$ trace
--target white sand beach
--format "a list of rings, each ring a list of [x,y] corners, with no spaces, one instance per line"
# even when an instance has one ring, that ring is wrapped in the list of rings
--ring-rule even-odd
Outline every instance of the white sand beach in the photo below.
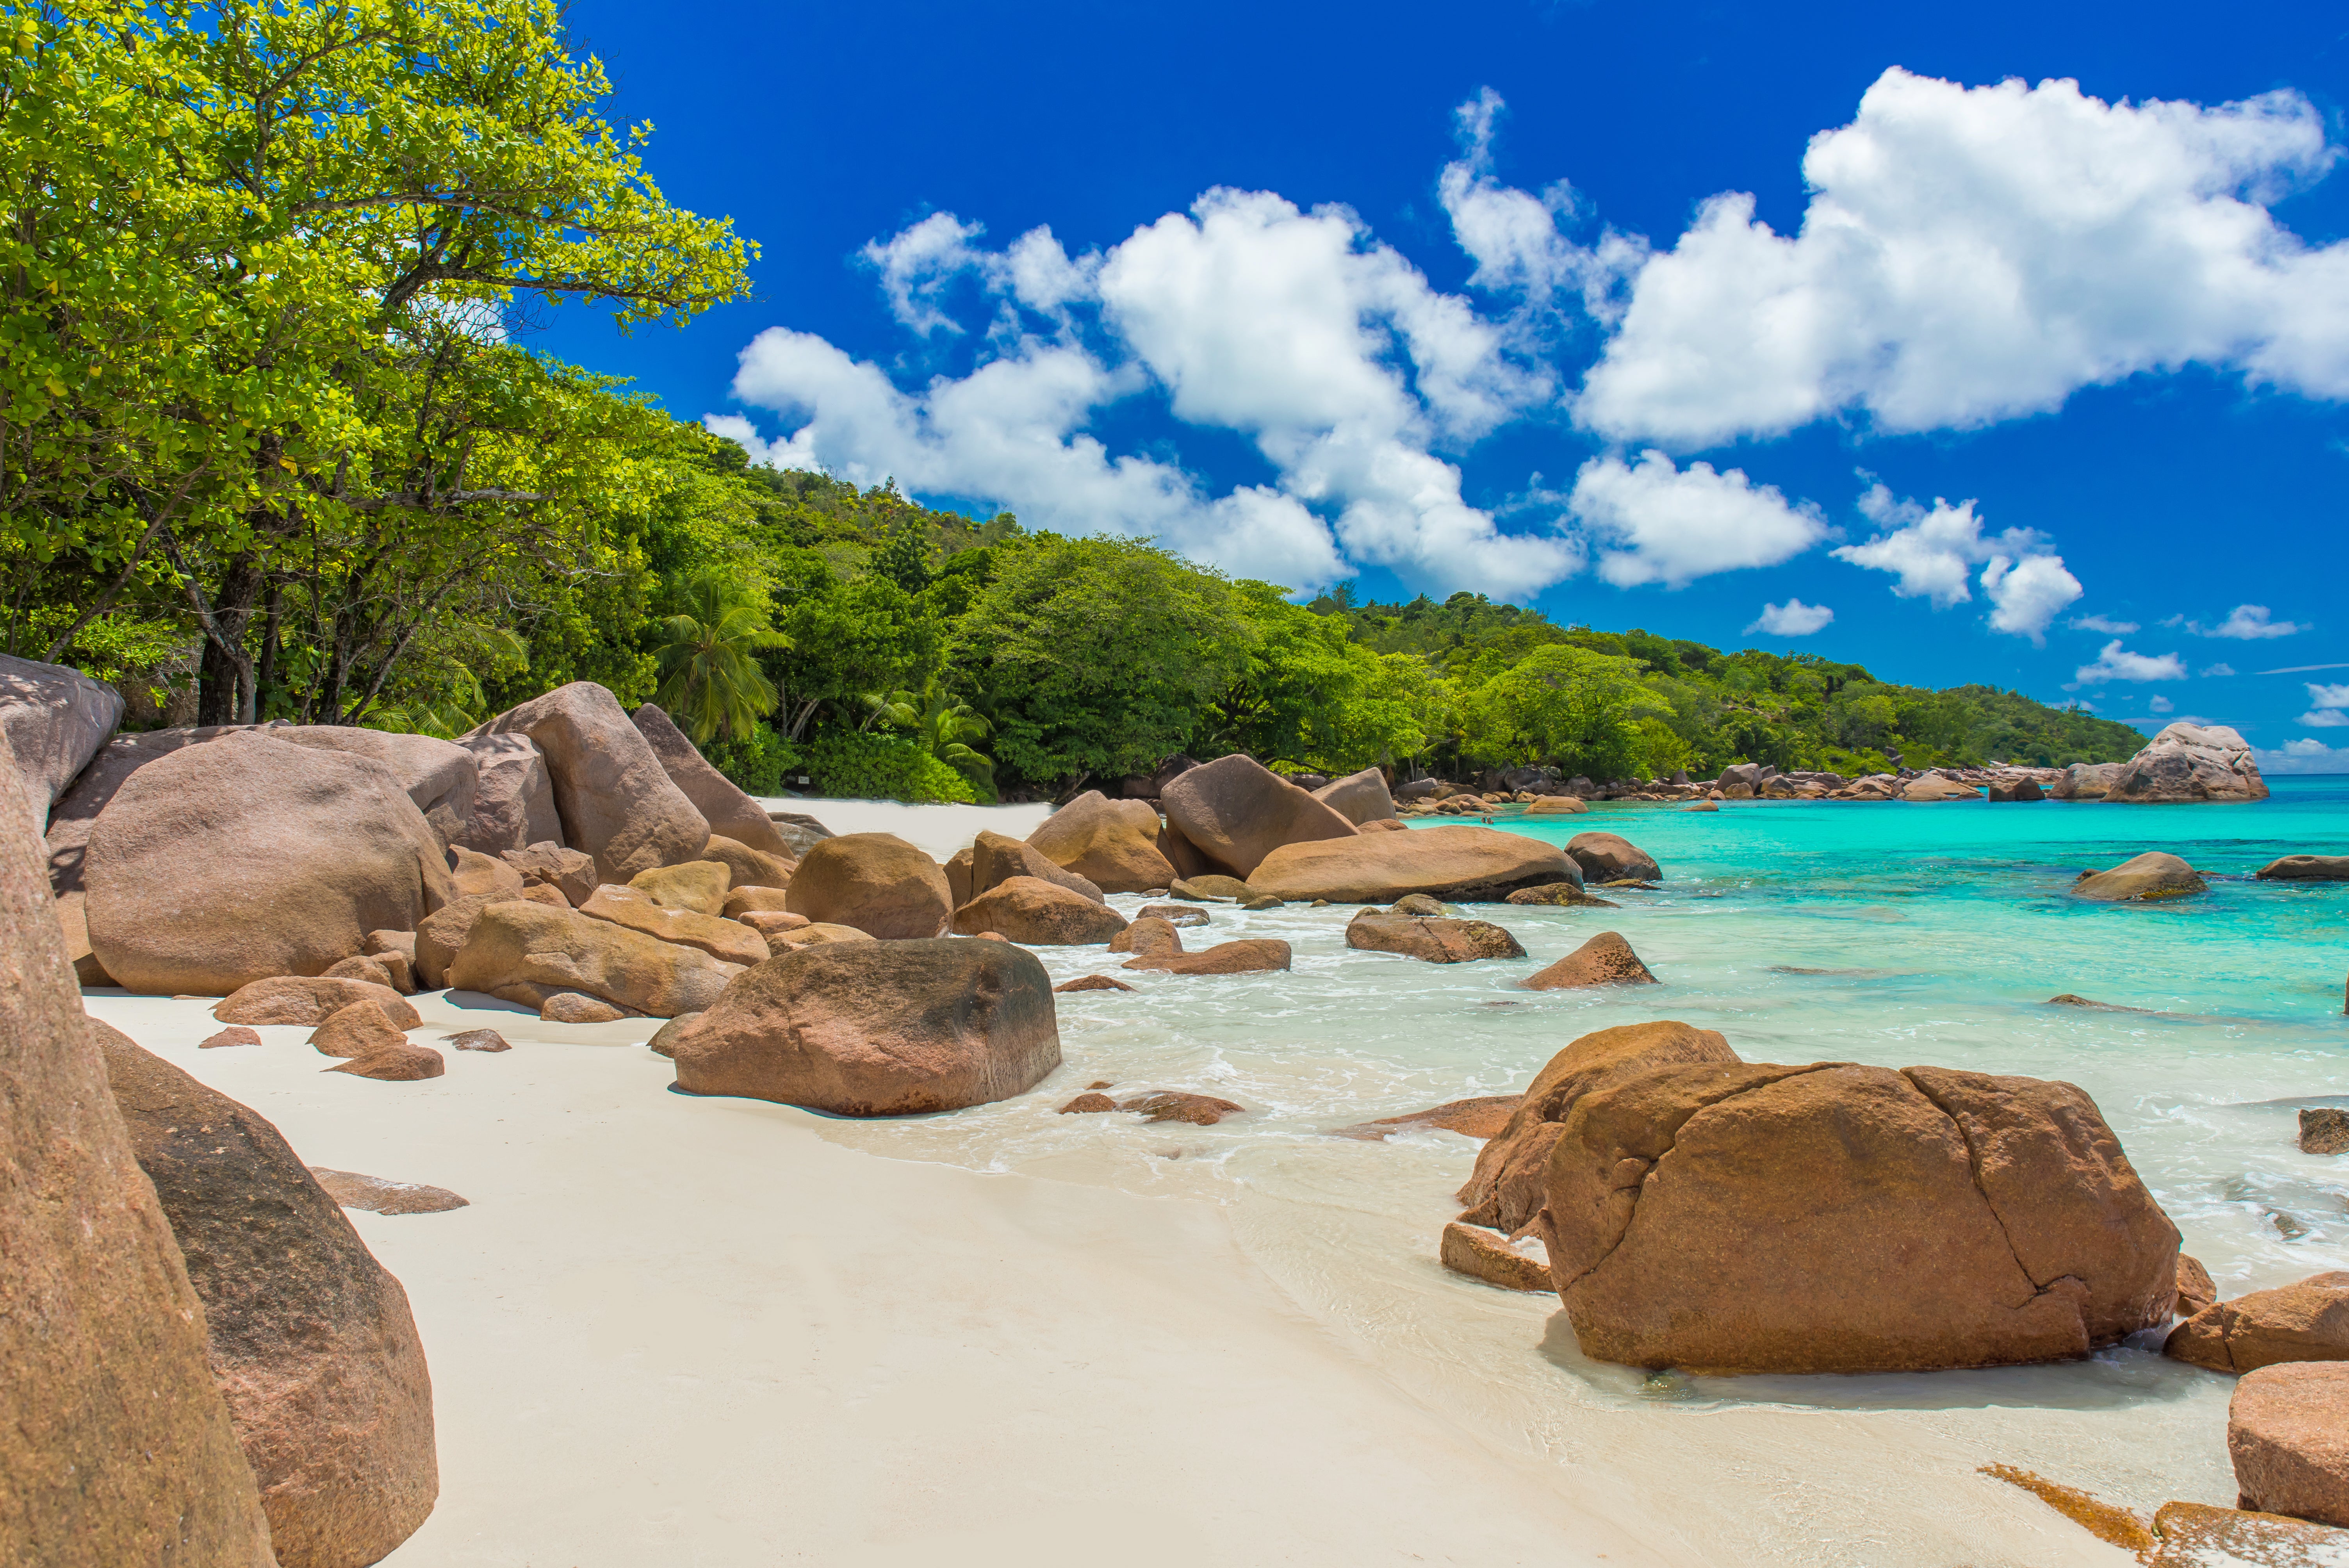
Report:
[[[2130,1559],[1977,1467],[2013,1462],[2142,1509],[2173,1497],[2228,1503],[2223,1381],[2135,1348],[2070,1366],[1881,1378],[1658,1380],[1583,1360],[1554,1297],[1498,1290],[1443,1271],[1434,1239],[1476,1146],[1447,1132],[1368,1142],[1328,1137],[1331,1114],[1387,1114],[1444,1095],[1327,1048],[1304,1005],[1404,1027],[1463,1017],[1462,990],[1506,983],[1398,961],[1350,964],[1334,942],[1343,910],[1216,913],[1217,926],[1296,939],[1297,975],[1200,978],[1061,999],[1066,1066],[1028,1096],[945,1116],[857,1122],[767,1103],[675,1094],[671,1063],[643,1047],[655,1020],[565,1026],[470,994],[421,995],[419,1042],[488,1023],[513,1043],[506,1054],[449,1052],[445,1078],[387,1084],[330,1072],[296,1027],[263,1027],[264,1047],[202,1050],[210,1003],[93,993],[88,1010],[274,1121],[308,1163],[452,1189],[471,1203],[450,1212],[351,1218],[409,1292],[434,1377],[442,1493],[431,1519],[387,1562],[531,1568],[827,1563],[1197,1563],[2119,1564]],[[1053,1113],[1095,1075],[1232,1094],[1258,1112],[1210,1130]],[[894,830],[944,856],[991,821],[1023,833],[1040,811],[788,800],[840,830]],[[1630,1002],[1558,998],[1479,1017],[1559,1045]],[[1303,1044],[1286,1080],[1255,1077],[1227,1042],[1273,1028]],[[1526,909],[1510,920],[1537,953],[1559,945],[1570,912]],[[1113,968],[1115,954],[1044,948],[1054,978]]]

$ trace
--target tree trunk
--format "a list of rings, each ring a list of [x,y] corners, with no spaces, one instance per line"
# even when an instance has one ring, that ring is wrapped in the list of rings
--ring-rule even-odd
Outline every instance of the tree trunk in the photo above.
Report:
[[[254,699],[253,658],[243,648],[244,635],[259,599],[264,574],[252,556],[243,554],[228,562],[211,606],[215,634],[206,637],[199,672],[198,725],[251,723]]]

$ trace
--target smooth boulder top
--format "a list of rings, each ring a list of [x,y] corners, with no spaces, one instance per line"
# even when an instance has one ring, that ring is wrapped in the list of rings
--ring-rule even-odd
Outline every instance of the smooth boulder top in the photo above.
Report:
[[[113,688],[67,666],[0,655],[0,742],[12,757],[28,804],[35,834],[45,832],[52,806],[107,742],[122,716],[123,699]]]
[[[761,889],[781,892],[787,888],[796,864],[789,857],[760,850],[714,832],[702,851],[701,860],[724,863],[730,873],[731,890]]]
[[[2349,881],[2349,856],[2328,856],[2307,854],[2295,854],[2280,858],[2261,868],[2255,875],[2261,880],[2312,881]]]
[[[2349,1528],[2349,1365],[2294,1363],[2266,1367],[2249,1373],[2236,1386],[2229,1407],[2228,1446],[2243,1508]]]
[[[1146,800],[1111,800],[1097,790],[1088,790],[1057,810],[1030,833],[1026,841],[1054,864],[1091,882],[1103,893],[1139,892],[1169,886],[1178,871],[1160,848],[1162,826],[1157,810]]]
[[[960,935],[997,933],[1015,943],[1030,945],[1082,945],[1108,942],[1129,927],[1124,917],[1104,904],[1060,884],[1022,873],[1000,881],[954,913],[953,930]]]
[[[2069,891],[2073,897],[2101,902],[2155,902],[2197,895],[2208,892],[2207,882],[2189,863],[2178,856],[2159,851],[2147,851],[2104,871],[2083,873]]]
[[[947,930],[952,914],[949,886],[943,868],[917,847],[894,835],[869,831],[832,837],[811,846],[800,861],[786,893],[785,908],[815,923],[851,926],[884,940],[937,937]]]
[[[537,1009],[557,991],[580,991],[640,1014],[666,1017],[708,1006],[742,967],[715,958],[697,948],[680,945],[570,910],[515,900],[482,908],[446,974],[448,988],[476,991]]]
[[[720,913],[731,887],[731,870],[722,862],[696,860],[639,872],[626,886],[661,907],[715,916]]]
[[[1473,1174],[1458,1195],[1466,1222],[1516,1233],[1531,1222],[1547,1200],[1545,1182],[1547,1161],[1568,1115],[1585,1094],[1630,1075],[1661,1067],[1702,1063],[1733,1063],[1740,1060],[1721,1034],[1676,1021],[1664,1020],[1601,1029],[1577,1038],[1547,1062],[1517,1101],[1503,1128],[1481,1150]]]
[[[762,852],[789,860],[795,852],[765,810],[705,759],[693,742],[661,707],[647,702],[633,712],[632,720],[671,780],[705,819],[710,831]]]
[[[1194,848],[1232,875],[1253,881],[1253,873],[1269,854],[1284,846],[1356,837],[1355,824],[1349,818],[1245,755],[1234,754],[1185,771],[1164,786],[1160,801],[1168,823]]]
[[[199,1563],[224,1568],[272,1568],[267,1521],[208,1357],[203,1312],[152,1184],[138,1165],[77,988],[48,902],[34,810],[15,769],[0,769],[0,1077],[8,1086],[0,1133],[0,1366],[7,1370],[9,1416],[0,1426],[1,1522],[9,1562],[45,1568],[121,1568],[125,1564]]]
[[[1982,793],[1975,787],[1930,772],[1909,781],[1900,788],[1900,798],[1907,801],[1928,802],[1979,799]]]
[[[770,961],[747,973],[708,1008],[668,1039],[679,1088],[698,1094],[746,1096],[861,1118],[941,1111],[1007,1099],[1034,1087],[1061,1063],[1050,976],[1035,955],[1008,943],[925,938],[814,946]]]
[[[501,714],[460,738],[511,733],[526,734],[544,754],[566,845],[595,857],[599,881],[624,884],[640,872],[697,858],[711,833],[708,821],[673,781],[650,746],[608,689],[591,682],[573,682]]]
[[[267,1119],[100,1025],[109,1083],[141,1169],[152,1182],[202,1302],[211,1358],[257,1485],[281,1568],[374,1563],[407,1539],[430,1512],[439,1491],[431,1389],[423,1350],[403,1287],[371,1254],[341,1210]]]
[[[279,975],[316,975],[359,949],[371,930],[410,930],[455,894],[443,847],[395,776],[372,759],[247,733],[172,751],[131,773],[92,828],[82,869],[92,954],[119,984],[137,993],[224,995],[254,980]]]
[[[422,735],[387,732],[349,726],[299,725],[275,721],[258,731],[273,740],[370,758],[382,765],[398,780],[444,847],[465,841],[471,821],[478,782],[478,760],[471,750],[451,742]]]
[[[1371,821],[1391,820],[1396,816],[1394,802],[1381,769],[1373,767],[1332,781],[1310,791],[1314,797],[1358,826]]]
[[[2109,777],[2103,798],[2108,803],[2156,803],[2251,801],[2265,799],[2270,793],[2246,740],[2230,727],[2196,725],[2181,721],[2168,726],[2127,762],[2118,765]]]
[[[1567,1310],[1585,1355],[1625,1365],[1731,1373],[1925,1370],[2077,1358],[2169,1317],[2178,1233],[2145,1189],[2090,1099],[2070,1084],[1926,1068],[1893,1070],[1825,1062],[1803,1067],[1719,1064],[1657,1068],[1588,1092],[1573,1108],[1548,1161],[1542,1228]]]
[[[95,821],[124,785],[140,769],[186,747],[255,732],[255,727],[217,726],[155,730],[113,737],[87,764],[49,811],[47,842],[50,885],[58,897],[82,890],[86,844]]]
[[[1128,962],[1124,968],[1187,975],[1222,975],[1282,971],[1291,968],[1293,955],[1290,944],[1279,939],[1240,939],[1223,943],[1196,953],[1182,952],[1177,942],[1175,950],[1153,949]]]
[[[2290,1285],[2255,1292],[2204,1306],[2173,1329],[2164,1346],[2165,1355],[2220,1372],[2244,1373],[2283,1362],[2349,1361],[2349,1271],[2320,1273]]]
[[[1624,838],[1611,832],[1593,831],[1578,834],[1567,842],[1566,853],[1578,866],[1584,881],[1600,882],[1623,880],[1659,881],[1663,876],[1659,863],[1651,856]]]
[[[471,734],[457,742],[473,757],[476,773],[472,811],[457,843],[492,855],[542,842],[561,843],[563,826],[554,798],[551,773],[537,744],[525,734]]]
[[[1449,825],[1288,844],[1268,853],[1247,880],[1252,890],[1290,901],[1390,904],[1410,893],[1423,892],[1452,902],[1498,901],[1516,889],[1582,878],[1561,848],[1526,836],[1474,825]]]

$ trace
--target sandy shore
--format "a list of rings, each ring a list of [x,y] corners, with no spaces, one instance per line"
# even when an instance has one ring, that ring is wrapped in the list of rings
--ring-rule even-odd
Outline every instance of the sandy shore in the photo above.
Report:
[[[641,1048],[644,1025],[547,1026],[528,1014],[419,996],[420,1039],[488,1023],[514,1043],[507,1054],[450,1053],[446,1078],[388,1085],[328,1072],[296,1027],[264,1028],[264,1047],[203,1050],[208,1005],[97,993],[89,1011],[271,1119],[308,1162],[454,1189],[472,1206],[440,1214],[350,1217],[409,1292],[433,1373],[443,1490],[436,1512],[389,1563],[632,1568],[779,1563],[1078,1563],[1109,1553],[1135,1563],[1692,1563],[1702,1561],[1607,1517],[1622,1501],[1579,1495],[1573,1475],[1492,1449],[1372,1376],[1250,1267],[1214,1205],[878,1158],[825,1142],[802,1110],[669,1093],[670,1064]]]
[[[1368,971],[1305,960],[1297,977],[1171,982],[1161,994],[1063,1007],[1069,1065],[1029,1097],[952,1117],[851,1123],[768,1103],[676,1095],[671,1064],[644,1048],[650,1020],[566,1026],[470,995],[419,996],[420,1042],[488,1023],[513,1042],[506,1054],[449,1053],[446,1078],[391,1085],[331,1073],[297,1028],[263,1027],[264,1047],[202,1050],[211,1003],[94,993],[89,1011],[273,1120],[309,1163],[453,1189],[471,1206],[445,1213],[350,1218],[409,1292],[434,1375],[442,1493],[432,1518],[388,1563],[543,1568],[822,1563],[1173,1563],[1777,1564],[2029,1568],[2132,1561],[1976,1467],[2015,1461],[2146,1508],[2171,1495],[2225,1502],[2223,1393],[2157,1359],[2136,1372],[2072,1367],[1890,1379],[1755,1380],[1736,1389],[1642,1388],[1639,1374],[1582,1362],[1555,1299],[1494,1290],[1443,1272],[1433,1242],[1474,1148],[1448,1134],[1365,1145],[1268,1112],[1204,1137],[1051,1112],[1097,1071],[1267,1095],[1217,1077],[1218,1026],[1296,1033],[1312,985],[1366,986]],[[1044,810],[781,800],[839,831],[894,830],[944,857],[985,825],[1024,836]],[[1358,1059],[1319,1057],[1305,1028],[1301,1074],[1352,1085],[1332,1105],[1379,1091]],[[1224,918],[1305,939],[1315,911]],[[1102,966],[1098,950],[1045,950],[1055,973]],[[1350,988],[1350,1006],[1393,1007],[1396,996]],[[1470,992],[1426,1004],[1456,1018]]]

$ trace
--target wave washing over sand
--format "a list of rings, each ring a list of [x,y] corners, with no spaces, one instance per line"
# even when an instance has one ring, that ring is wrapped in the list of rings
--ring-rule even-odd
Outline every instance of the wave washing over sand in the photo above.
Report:
[[[474,997],[418,998],[429,1026],[495,1022],[518,1046],[387,1097],[293,1050],[194,1050],[212,1025],[200,1004],[94,995],[89,1009],[273,1119],[313,1163],[452,1188],[472,1202],[446,1214],[352,1217],[412,1295],[436,1379],[444,1482],[440,1508],[393,1563],[930,1561],[942,1547],[979,1562],[1089,1561],[1107,1540],[1139,1561],[2038,1564],[2129,1560],[1980,1466],[2010,1463],[2144,1511],[2171,1499],[2231,1504],[2224,1378],[2160,1357],[2155,1335],[2072,1364],[1931,1375],[1708,1378],[1642,1374],[1584,1358],[1555,1297],[1499,1290],[1444,1271],[1434,1243],[1477,1146],[1446,1131],[1345,1139],[1334,1130],[1450,1099],[1517,1090],[1558,1047],[1591,1028],[1666,1016],[1722,1031],[1746,1059],[1954,1065],[2082,1084],[2227,1296],[2344,1264],[2344,1175],[2292,1141],[2296,1106],[2348,1102],[2335,934],[2348,889],[2251,883],[2243,874],[2278,854],[2349,838],[2345,792],[2296,780],[2257,813],[2179,808],[1753,805],[1702,815],[1624,808],[1516,829],[1540,838],[1611,828],[1664,863],[1661,890],[1612,892],[1621,908],[1499,907],[1529,956],[1443,967],[1344,947],[1345,908],[1214,909],[1202,940],[1277,935],[1295,946],[1291,973],[1131,975],[1100,948],[1036,949],[1056,980],[1113,972],[1137,987],[1060,997],[1064,1067],[1029,1095],[946,1115],[862,1123],[760,1102],[677,1096],[643,1020],[563,1026]],[[2075,872],[2158,843],[2216,874],[2209,897],[2168,907],[2084,906],[2062,895]],[[1601,928],[1623,933],[1663,985],[1530,994],[1515,983]],[[1090,1083],[1221,1095],[1247,1111],[1211,1128],[1057,1110]],[[892,830],[948,851],[978,812],[791,802],[844,830]],[[2147,1012],[2048,1006],[2059,991]]]

